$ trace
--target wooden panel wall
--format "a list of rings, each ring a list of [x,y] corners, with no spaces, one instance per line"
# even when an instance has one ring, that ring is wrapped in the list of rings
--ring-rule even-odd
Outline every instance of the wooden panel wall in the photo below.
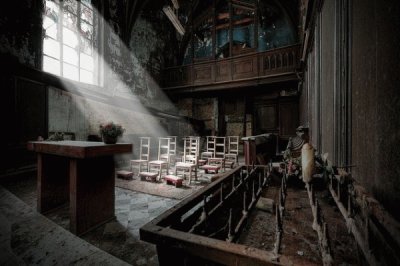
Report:
[[[325,1],[321,15],[321,55],[320,59],[321,73],[323,73],[323,77],[321,80],[320,88],[321,98],[321,135],[322,133],[321,141],[321,145],[320,149],[324,151],[324,153],[329,153],[329,159],[336,165],[338,163],[335,158],[336,156],[334,148],[334,117],[335,113],[334,102],[335,78],[335,36],[334,31],[335,33],[335,1]]]
[[[313,40],[306,58],[305,74],[300,106],[302,111],[301,121],[309,124],[311,131],[311,139],[320,153],[329,153],[328,159],[336,165],[352,165],[351,174],[358,181],[400,221],[400,193],[400,154],[397,149],[400,142],[400,89],[400,65],[398,61],[400,57],[400,16],[400,1],[390,0],[383,4],[376,0],[339,1],[324,1],[321,12],[317,11],[313,26]]]
[[[2,127],[3,134],[6,141],[3,151],[6,156],[0,168],[0,174],[4,174],[10,171],[19,171],[28,166],[36,163],[36,158],[34,154],[26,150],[26,142],[30,140],[36,140],[39,135],[47,139],[48,128],[47,121],[47,89],[45,85],[41,83],[22,78],[9,76],[1,78],[7,83],[2,83],[5,85],[4,90],[5,97],[2,99],[7,101],[3,103],[3,114],[6,116],[7,126]]]
[[[400,92],[399,88],[400,80],[400,66],[399,62],[400,54],[399,44],[400,40],[400,19],[398,15],[400,11],[400,2],[396,0],[389,0],[384,3],[377,1],[354,0],[352,8],[352,59],[352,77],[351,81],[352,91],[352,160],[354,165],[353,174],[392,214],[400,221],[400,155],[399,151],[400,135]]]

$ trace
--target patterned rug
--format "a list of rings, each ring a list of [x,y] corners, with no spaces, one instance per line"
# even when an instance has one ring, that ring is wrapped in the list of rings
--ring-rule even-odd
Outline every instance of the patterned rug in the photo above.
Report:
[[[180,200],[192,194],[196,191],[200,189],[210,183],[210,179],[205,175],[200,175],[197,180],[192,180],[190,185],[187,184],[187,180],[183,180],[183,187],[177,188],[173,185],[168,185],[164,182],[159,182],[141,181],[139,177],[135,177],[131,180],[127,180],[119,178],[115,178],[115,186],[121,188],[144,193],[158,196]]]

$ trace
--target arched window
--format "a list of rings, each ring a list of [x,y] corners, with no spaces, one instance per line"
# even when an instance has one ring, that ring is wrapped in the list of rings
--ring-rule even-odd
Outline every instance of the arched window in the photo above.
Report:
[[[43,21],[44,36],[43,41],[43,70],[47,72],[73,80],[91,84],[98,84],[98,67],[97,44],[95,31],[98,26],[98,19],[90,0],[46,0]]]

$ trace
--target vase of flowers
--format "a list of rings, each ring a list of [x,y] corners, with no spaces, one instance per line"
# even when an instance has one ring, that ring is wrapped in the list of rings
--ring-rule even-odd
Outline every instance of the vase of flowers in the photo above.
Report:
[[[104,143],[109,144],[114,144],[117,142],[118,138],[122,136],[125,130],[122,126],[113,122],[107,122],[109,123],[101,124],[100,127],[100,134],[102,137]]]

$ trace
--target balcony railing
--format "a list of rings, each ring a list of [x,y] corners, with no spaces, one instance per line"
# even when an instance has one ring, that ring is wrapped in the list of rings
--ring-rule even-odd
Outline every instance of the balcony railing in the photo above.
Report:
[[[299,65],[300,45],[293,45],[264,52],[248,54],[229,58],[210,61],[181,66],[173,67],[164,69],[164,74],[163,87],[166,88],[207,85],[217,84],[226,82],[261,79],[276,75],[293,74]]]

